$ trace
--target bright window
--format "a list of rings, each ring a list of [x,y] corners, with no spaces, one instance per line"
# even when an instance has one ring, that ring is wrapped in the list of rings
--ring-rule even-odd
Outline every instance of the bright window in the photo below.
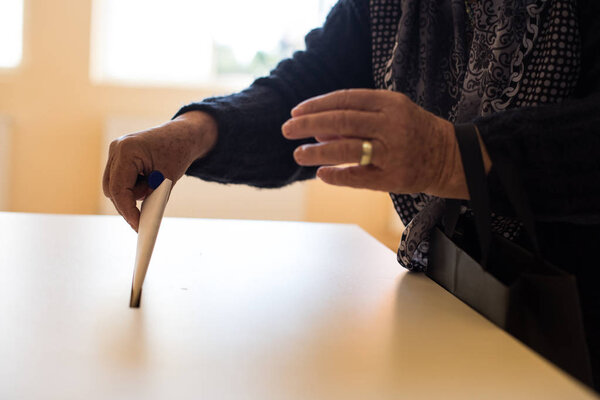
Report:
[[[304,37],[307,32],[323,23],[328,12],[337,0],[98,0],[94,0],[93,18],[91,74],[95,82],[154,85],[182,85],[247,84],[254,78],[266,74],[281,59],[304,47]]]
[[[17,67],[20,63],[22,58],[23,36],[23,0],[0,0],[0,68],[12,68]]]

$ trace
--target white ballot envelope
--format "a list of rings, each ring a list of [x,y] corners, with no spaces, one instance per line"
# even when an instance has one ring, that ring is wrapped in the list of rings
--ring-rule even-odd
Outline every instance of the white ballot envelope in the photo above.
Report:
[[[139,221],[137,247],[132,285],[130,301],[130,307],[135,308],[139,308],[141,298],[142,288],[153,250],[166,205],[172,188],[172,181],[165,178],[143,202],[141,208],[140,223]]]

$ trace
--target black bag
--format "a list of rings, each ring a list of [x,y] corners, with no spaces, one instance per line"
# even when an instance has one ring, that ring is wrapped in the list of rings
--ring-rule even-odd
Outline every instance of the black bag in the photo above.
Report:
[[[456,233],[460,202],[456,200],[448,200],[448,209],[444,219],[445,231],[436,228],[433,232],[430,243],[428,276],[501,328],[561,368],[586,384],[592,386],[591,367],[583,325],[576,280],[574,276],[544,261],[541,257],[534,230],[534,219],[517,178],[509,163],[494,159],[494,168],[533,246],[533,253],[501,236],[491,234],[490,210],[486,179],[477,134],[473,126],[459,125],[455,130],[462,158],[474,216],[473,224],[462,224],[473,228],[470,235],[466,232],[467,240],[461,242],[461,235]],[[479,248],[473,246],[474,237],[479,244]]]

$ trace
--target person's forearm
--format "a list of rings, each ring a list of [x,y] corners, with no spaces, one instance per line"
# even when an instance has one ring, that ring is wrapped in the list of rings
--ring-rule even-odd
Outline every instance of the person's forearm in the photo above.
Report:
[[[181,114],[172,120],[185,125],[185,129],[180,130],[180,140],[184,140],[190,146],[192,157],[190,164],[196,160],[206,156],[214,147],[217,141],[218,134],[216,121],[210,114],[199,111],[191,111]]]
[[[449,121],[443,121],[442,128],[444,139],[440,151],[441,151],[444,168],[441,169],[441,173],[433,186],[425,192],[438,197],[469,200],[469,196],[464,169],[458,143],[455,136],[455,128]],[[482,155],[482,160],[486,174],[489,173],[492,167],[492,162],[476,125],[472,125],[478,137]]]

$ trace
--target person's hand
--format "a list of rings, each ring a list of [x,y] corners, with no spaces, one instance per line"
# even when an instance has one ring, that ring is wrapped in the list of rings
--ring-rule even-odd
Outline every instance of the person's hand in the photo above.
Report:
[[[110,145],[108,159],[103,178],[103,192],[113,203],[118,211],[131,226],[134,230],[138,229],[140,213],[136,206],[136,200],[145,198],[151,191],[146,182],[138,180],[138,176],[147,175],[154,170],[158,170],[167,178],[175,182],[180,178],[195,160],[204,156],[210,151],[216,142],[217,134],[217,128],[215,120],[208,114],[197,111],[191,111],[180,116],[175,119],[155,128],[123,136],[113,141]]]
[[[294,156],[297,163],[304,166],[321,166],[316,173],[318,177],[329,184],[399,193],[417,193],[422,192],[448,198],[469,198],[458,146],[455,137],[453,125],[418,106],[403,94],[384,90],[360,89],[350,89],[333,92],[304,101],[292,110],[292,117],[282,127],[283,135],[289,139],[315,138],[319,143],[302,145],[294,151]],[[339,165],[360,162],[364,140],[370,141],[372,145],[372,156],[370,165]],[[489,170],[489,158],[485,152],[486,169]]]

